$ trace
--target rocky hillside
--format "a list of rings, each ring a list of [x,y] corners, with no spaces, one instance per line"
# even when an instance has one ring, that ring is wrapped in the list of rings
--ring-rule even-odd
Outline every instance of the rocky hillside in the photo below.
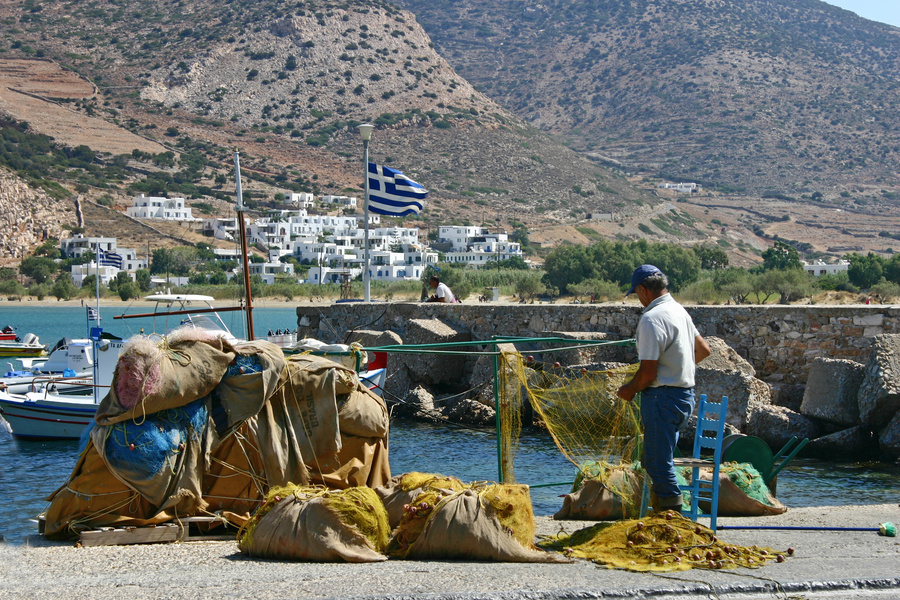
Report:
[[[478,89],[540,129],[567,137],[575,148],[622,163],[629,168],[653,172],[674,179],[687,179],[728,190],[795,195],[816,193],[833,196],[842,191],[879,194],[881,189],[900,187],[896,166],[900,157],[900,29],[865,20],[827,3],[811,0],[551,0],[533,3],[510,0],[395,0],[415,14],[443,56]]]
[[[327,193],[360,193],[361,146],[354,126],[366,121],[377,124],[370,158],[397,166],[432,190],[433,202],[421,217],[430,225],[450,218],[460,223],[484,219],[508,226],[510,222],[525,223],[594,212],[631,213],[656,200],[621,177],[532,128],[476,90],[441,57],[412,14],[378,0],[285,3],[271,0],[251,4],[198,2],[153,7],[133,0],[101,1],[92,4],[0,5],[0,16],[22,27],[5,32],[4,51],[10,56],[37,55],[66,65],[96,85],[101,95],[75,104],[75,109],[118,123],[177,152],[200,151],[210,162],[209,180],[230,170],[229,149],[241,148],[248,168],[268,179],[270,198],[278,187]],[[161,191],[178,194],[176,185]]]
[[[60,213],[74,213],[74,204],[70,202],[61,202],[29,186],[24,181],[12,174],[0,170],[0,228],[4,232],[0,239],[0,266],[9,266],[16,265],[36,247],[50,238],[59,238],[64,232],[63,225],[67,219],[61,217]],[[75,215],[69,215],[74,222]]]

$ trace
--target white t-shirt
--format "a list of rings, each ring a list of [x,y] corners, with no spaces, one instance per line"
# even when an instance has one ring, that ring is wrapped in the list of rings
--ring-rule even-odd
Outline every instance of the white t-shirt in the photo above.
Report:
[[[657,360],[657,377],[649,387],[669,386],[687,388],[692,388],[695,384],[695,357],[694,350],[695,338],[699,333],[686,310],[667,293],[656,299],[644,309],[636,331],[636,340],[639,360]]]
[[[442,282],[438,284],[438,285],[435,291],[435,295],[438,299],[442,299],[446,303],[453,303],[455,298],[452,292],[448,286]]]

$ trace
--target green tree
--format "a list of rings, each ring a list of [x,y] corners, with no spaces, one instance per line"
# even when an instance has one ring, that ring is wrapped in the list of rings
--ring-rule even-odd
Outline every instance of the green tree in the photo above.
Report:
[[[20,264],[19,270],[22,274],[32,278],[35,282],[39,284],[47,282],[57,270],[57,266],[55,262],[48,258],[44,257],[28,256]]]
[[[0,295],[10,298],[18,298],[24,295],[26,291],[24,287],[14,279],[0,279]]]
[[[17,276],[17,273],[15,269],[8,267],[0,267],[0,281],[15,280]]]
[[[785,304],[789,304],[803,298],[811,297],[815,287],[810,275],[803,270],[793,269],[786,270],[773,270],[765,273],[770,279],[770,283],[780,296],[780,303]]]
[[[141,292],[146,292],[150,290],[151,282],[151,278],[150,271],[146,269],[138,269],[135,273],[135,281],[138,287]]]
[[[883,264],[883,274],[886,280],[900,285],[900,254],[894,254],[890,259]],[[1,274],[0,278],[2,278]]]
[[[865,256],[855,253],[850,254],[845,257],[850,263],[848,270],[849,281],[855,285],[863,289],[867,289],[878,283],[882,279],[883,273],[883,259],[871,252]]]
[[[222,271],[215,271],[209,278],[209,283],[215,285],[222,285],[227,283],[228,281],[227,275]]]
[[[58,275],[50,291],[51,294],[59,300],[68,300],[77,293],[77,289],[74,284],[71,274],[67,272],[63,272]]]
[[[762,254],[763,261],[762,270],[775,270],[802,269],[802,264],[800,260],[799,252],[791,246],[777,240],[774,245],[768,249]]]
[[[127,281],[121,281],[118,286],[118,294],[122,301],[126,301],[138,296],[139,288],[129,277]]]
[[[729,261],[728,254],[720,248],[709,244],[694,245],[693,251],[700,260],[701,269],[708,270],[715,270],[724,269],[729,266]]]
[[[746,303],[748,297],[753,291],[751,280],[752,276],[744,269],[736,267],[732,267],[727,269],[716,271],[713,275],[713,280],[714,286],[728,296],[729,300],[735,303],[740,304]]]
[[[545,259],[543,280],[546,285],[550,285],[559,289],[566,289],[570,283],[578,283],[584,280],[598,275],[594,262],[584,246],[565,245],[552,250]]]
[[[547,291],[547,287],[542,281],[541,275],[538,272],[530,273],[517,281],[515,288],[516,294],[520,297],[527,300],[529,299],[533,300],[540,295]]]
[[[565,290],[574,295],[581,301],[596,300],[605,301],[622,297],[622,291],[617,284],[601,279],[592,278],[583,281],[577,284],[569,284]]]

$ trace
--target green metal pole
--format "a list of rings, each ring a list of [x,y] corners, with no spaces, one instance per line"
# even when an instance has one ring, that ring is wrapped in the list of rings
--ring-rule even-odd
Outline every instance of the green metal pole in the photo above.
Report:
[[[493,358],[494,370],[494,389],[495,411],[496,434],[497,440],[498,474],[498,483],[504,483],[504,475],[502,451],[502,421],[500,407],[500,401],[498,381],[499,381],[499,355],[495,353]]]

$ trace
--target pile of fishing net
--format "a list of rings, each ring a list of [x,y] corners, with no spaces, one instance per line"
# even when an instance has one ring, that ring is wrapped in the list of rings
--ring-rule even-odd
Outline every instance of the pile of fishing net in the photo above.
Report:
[[[238,535],[239,547],[242,553],[255,557],[305,561],[375,562],[388,560],[384,553],[390,536],[390,528],[387,513],[380,499],[371,488],[355,487],[342,490],[330,490],[321,486],[289,486],[271,488],[265,502],[242,528]]]
[[[201,330],[186,327],[164,338],[132,337],[119,359],[111,390],[98,407],[95,425],[83,440],[83,450],[69,480],[51,496],[45,516],[45,536],[52,538],[70,538],[85,529],[102,526],[147,525],[197,515],[218,517],[220,522],[239,526],[247,521],[271,488],[295,482],[306,485],[319,483],[334,488],[381,485],[391,478],[387,452],[388,414],[384,401],[364,388],[354,371],[325,358],[301,356],[286,359],[281,349],[265,340],[233,344]]]
[[[535,523],[528,488],[520,485],[479,482],[465,484],[456,478],[424,473],[406,473],[375,489],[364,488],[330,491],[320,487],[290,486],[272,490],[263,505],[239,534],[240,551],[253,556],[291,560],[364,562],[388,559],[427,560],[449,559],[518,562],[558,562],[568,560],[562,556],[541,551],[534,545]]]
[[[568,557],[587,559],[604,566],[638,572],[657,571],[680,571],[694,568],[715,569],[728,569],[740,567],[759,568],[771,560],[783,562],[792,551],[780,552],[759,546],[745,547],[725,543],[718,539],[713,531],[671,511],[654,513],[641,520],[630,520],[599,524],[568,534],[563,533],[543,539],[538,545],[542,548],[559,552]]]
[[[580,467],[571,493],[564,497],[563,506],[553,517],[558,520],[570,519],[581,520],[611,520],[637,517],[640,511],[645,473],[639,463],[623,464],[612,464],[602,461],[588,461]],[[757,516],[782,514],[788,509],[773,496],[758,471],[750,463],[725,463],[720,466],[719,483],[718,516]],[[676,477],[680,486],[689,483],[692,476],[692,468],[676,469]],[[711,480],[712,469],[700,469],[699,475],[702,479]],[[689,496],[685,493],[683,511],[690,511]],[[710,507],[708,502],[700,501],[700,510],[708,511]]]

